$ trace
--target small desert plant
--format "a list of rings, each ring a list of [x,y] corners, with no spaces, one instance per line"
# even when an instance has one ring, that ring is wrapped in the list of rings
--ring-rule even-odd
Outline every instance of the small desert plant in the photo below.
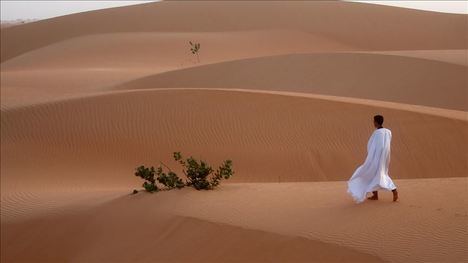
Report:
[[[220,166],[214,174],[214,177],[212,178],[210,183],[212,187],[214,187],[218,186],[221,180],[224,179],[229,179],[234,173],[234,171],[232,169],[232,161],[230,160],[225,160],[223,164],[223,165]]]
[[[200,44],[201,43],[193,43],[190,41],[189,40],[190,47],[191,45],[191,51],[193,55],[194,53],[197,57],[197,61],[200,62],[199,56]]]
[[[217,186],[218,186],[221,179],[228,179],[235,173],[232,169],[232,160],[225,160],[222,166],[219,167],[215,173],[214,176],[210,177],[214,170],[207,163],[202,160],[199,161],[192,157],[190,157],[185,160],[184,161],[180,152],[174,152],[173,156],[175,160],[179,162],[185,169],[183,171],[187,178],[188,179],[187,184],[188,186],[192,186],[198,190],[205,189],[212,189]]]
[[[157,178],[158,182],[162,184],[168,188],[168,189],[177,188],[179,189],[184,187],[185,185],[182,180],[177,175],[177,174],[172,171],[170,171],[167,173],[163,173],[163,169],[160,165],[155,173],[159,176]]]
[[[161,162],[169,171],[166,173],[161,165],[156,170],[152,167],[148,168],[144,166],[137,167],[135,175],[144,179],[143,187],[149,192],[154,192],[159,190],[156,184],[155,175],[157,175],[156,180],[167,188],[165,189],[182,188],[185,186],[191,186],[198,190],[206,189],[204,190],[212,189],[219,185],[222,179],[228,179],[232,177],[234,173],[231,160],[225,160],[221,166],[215,171],[214,171],[212,167],[202,160],[198,160],[192,157],[190,157],[184,160],[180,152],[174,152],[173,155],[174,160],[181,164],[183,168],[183,172],[187,179],[185,183],[169,167]],[[134,190],[135,195],[138,191]]]
[[[142,185],[145,189],[145,190],[149,192],[153,192],[158,191],[158,189],[155,183],[155,171],[154,167],[152,167],[148,168],[144,166],[140,166],[136,168],[135,176],[141,177],[141,178],[145,180],[145,181]]]

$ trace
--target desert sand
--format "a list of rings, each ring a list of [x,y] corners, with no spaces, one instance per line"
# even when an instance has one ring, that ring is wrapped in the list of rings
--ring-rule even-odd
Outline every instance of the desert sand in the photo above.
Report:
[[[349,2],[203,2],[166,1],[74,14],[1,29],[1,262],[464,262],[468,261],[468,79],[468,30],[467,15],[447,14]],[[142,182],[132,174],[137,165],[156,165],[162,161],[177,169],[177,165],[170,157],[175,150],[217,165],[227,158],[234,161],[235,176],[212,192],[187,189],[130,195]],[[393,134],[390,175],[398,186],[401,200],[391,203],[391,193],[381,192],[381,200],[355,204],[346,192],[346,181],[365,158],[367,141],[373,130],[371,117],[381,113],[386,119],[384,124]],[[201,42],[200,62],[190,52],[188,41]]]

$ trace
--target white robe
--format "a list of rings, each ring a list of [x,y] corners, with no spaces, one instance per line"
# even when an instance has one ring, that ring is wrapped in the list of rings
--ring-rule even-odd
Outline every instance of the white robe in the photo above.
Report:
[[[390,130],[385,128],[381,128],[374,131],[368,142],[367,149],[367,157],[364,163],[359,167],[356,170],[348,182],[348,192],[354,199],[358,203],[363,202],[366,198],[366,194],[369,192],[376,191],[381,189],[390,190],[397,189],[388,174],[388,169],[390,161],[390,147],[392,134]]]

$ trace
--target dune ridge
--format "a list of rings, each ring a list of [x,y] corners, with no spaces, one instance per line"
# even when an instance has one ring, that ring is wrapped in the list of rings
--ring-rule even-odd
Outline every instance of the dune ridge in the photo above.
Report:
[[[167,72],[124,83],[117,89],[129,89],[166,87],[184,87],[260,89],[305,92],[319,94],[374,99],[466,111],[468,107],[467,94],[468,79],[466,77],[468,67],[453,64],[421,59],[389,55],[353,53],[322,53],[318,54],[296,54],[247,59],[220,63]]]

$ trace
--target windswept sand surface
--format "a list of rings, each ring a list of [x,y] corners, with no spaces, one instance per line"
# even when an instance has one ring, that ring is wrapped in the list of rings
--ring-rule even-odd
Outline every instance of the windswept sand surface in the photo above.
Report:
[[[321,53],[319,54],[299,54],[267,57],[233,61],[167,72],[129,82],[123,85],[123,89],[146,88],[194,87],[203,88],[213,87],[218,88],[235,88],[297,91],[330,95],[382,100],[466,111],[468,107],[467,101],[468,71],[466,66],[422,59],[388,55],[351,53]]]
[[[10,252],[6,255],[2,254],[2,261],[40,261],[45,260],[59,262],[67,261],[78,262],[152,262],[156,261],[169,262],[306,262],[314,261],[327,262],[341,262],[345,260],[364,262],[385,262],[380,258],[348,247],[294,234],[284,234],[198,218],[183,215],[173,209],[173,202],[190,205],[189,195],[199,194],[190,189],[185,189],[174,195],[168,192],[166,196],[149,195],[127,196],[125,191],[114,190],[114,200],[77,213],[65,211],[58,215],[40,217],[20,223],[16,221],[4,223],[6,231],[2,233],[2,243],[12,239],[19,239],[24,241],[14,246],[3,245]],[[204,209],[202,203],[207,204],[211,202],[213,192],[206,195],[199,195],[192,208],[197,207]],[[88,193],[94,199],[102,199],[102,192]],[[30,229],[36,229],[35,235],[31,235],[25,228],[25,224]],[[60,251],[52,253],[49,248],[61,247]],[[68,195],[56,194],[54,198],[66,198]],[[230,184],[224,191],[237,186]],[[28,254],[23,254],[26,249]]]
[[[372,131],[370,121],[375,113],[381,113],[388,117],[387,125],[393,130],[393,145],[392,176],[396,178],[427,178],[463,176],[467,168],[465,144],[459,143],[467,140],[468,123],[465,121],[385,108],[308,98],[235,91],[201,90],[144,90],[102,95],[4,111],[1,119],[2,145],[2,172],[9,175],[1,183],[7,192],[10,184],[21,185],[31,182],[36,188],[43,183],[46,188],[53,184],[64,186],[72,180],[77,184],[100,185],[138,182],[129,173],[139,163],[148,164],[160,160],[177,165],[170,159],[173,151],[182,151],[216,162],[231,158],[235,161],[238,174],[231,180],[239,182],[276,182],[346,180],[355,168],[365,158],[367,138]],[[67,169],[71,173],[79,171],[77,176],[62,178],[61,169]],[[112,177],[98,176],[97,172],[109,171]],[[452,158],[442,158],[445,154]],[[44,170],[41,176],[36,175]]]
[[[468,112],[467,16],[346,2],[281,2],[209,1],[205,2],[166,1],[155,3],[75,14],[1,29],[1,262],[468,262],[468,257]],[[160,160],[177,170],[177,164],[170,158],[176,150],[208,161],[216,166],[226,159],[234,160],[235,176],[215,191],[178,190],[129,195],[142,184],[132,173],[137,165],[157,165]],[[393,134],[390,174],[398,186],[401,200],[396,203],[391,202],[391,194],[382,192],[380,201],[356,205],[346,193],[346,181],[365,157],[367,140],[373,129],[371,121],[374,114],[382,114]],[[188,41],[201,42],[200,62],[190,53]]]
[[[382,193],[380,201],[356,205],[348,200],[345,182],[295,183],[231,183],[209,192],[186,189],[155,194],[145,194],[129,195],[127,189],[83,191],[88,203],[74,199],[66,200],[68,210],[63,208],[27,219],[25,214],[2,219],[2,248],[9,253],[2,253],[2,261],[11,262],[37,261],[108,262],[119,261],[132,262],[152,261],[175,262],[382,262],[463,262],[466,256],[468,206],[467,201],[466,178],[439,178],[414,180],[395,180],[401,191],[402,202],[391,203],[391,193]],[[48,202],[67,199],[73,195],[57,192],[48,194]],[[48,205],[45,197],[40,204],[29,205],[35,208]]]

